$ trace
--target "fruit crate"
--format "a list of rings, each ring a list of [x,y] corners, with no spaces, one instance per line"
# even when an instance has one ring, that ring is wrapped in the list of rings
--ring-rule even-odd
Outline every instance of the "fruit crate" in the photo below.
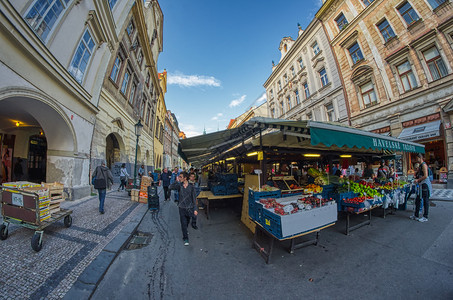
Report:
[[[215,195],[217,196],[222,195],[227,195],[227,191],[226,186],[222,185],[213,185],[211,188],[211,192]]]
[[[262,204],[258,202],[250,202],[249,200],[249,217],[253,220],[257,222],[262,225],[263,225],[263,213],[264,209]]]
[[[278,239],[284,239],[326,226],[335,223],[337,220],[337,211],[335,205],[330,204],[325,206],[320,207],[309,210],[304,210],[293,214],[285,215],[279,215],[267,209],[263,209],[263,220],[262,227]]]
[[[283,198],[288,197],[300,195],[302,195],[302,191],[296,191],[298,192],[284,193],[284,194],[282,193],[281,197]]]
[[[265,191],[257,192],[259,191],[254,191],[251,189],[249,189],[249,202],[251,201],[256,202],[254,201],[258,201],[263,198],[280,198],[282,197],[281,192],[281,190],[271,191]]]
[[[337,210],[339,211],[343,211],[342,203],[343,203],[342,199],[348,199],[353,198],[358,196],[359,194],[352,192],[348,192],[344,193],[334,194],[332,198],[337,202]]]

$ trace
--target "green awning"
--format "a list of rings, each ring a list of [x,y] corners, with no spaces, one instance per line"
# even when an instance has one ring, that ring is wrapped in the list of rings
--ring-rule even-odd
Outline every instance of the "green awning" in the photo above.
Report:
[[[393,152],[406,152],[425,153],[424,146],[416,143],[409,142],[399,139],[353,128],[344,126],[332,125],[333,124],[310,121],[308,125],[310,130],[311,142],[312,145],[322,144],[329,147],[333,145],[340,147],[344,147],[353,148],[353,147],[377,150],[389,150]]]

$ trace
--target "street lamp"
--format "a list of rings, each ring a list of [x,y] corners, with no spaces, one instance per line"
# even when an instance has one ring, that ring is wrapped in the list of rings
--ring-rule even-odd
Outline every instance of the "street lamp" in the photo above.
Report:
[[[136,141],[136,148],[135,159],[134,178],[134,188],[137,188],[137,177],[136,179],[137,171],[137,161],[138,147],[139,137],[140,137],[143,126],[141,123],[141,122],[140,118],[137,123],[137,124],[133,125],[135,126],[135,134],[137,138]]]

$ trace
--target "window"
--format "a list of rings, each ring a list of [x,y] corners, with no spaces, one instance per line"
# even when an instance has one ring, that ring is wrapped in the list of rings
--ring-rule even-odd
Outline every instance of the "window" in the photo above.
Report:
[[[134,81],[132,84],[131,91],[129,97],[129,102],[132,106],[134,103],[134,99],[137,87],[137,83]]]
[[[308,83],[309,82],[305,82],[303,85],[304,89],[305,99],[308,99],[310,96],[309,88]]]
[[[118,54],[115,60],[110,77],[116,84],[118,77],[121,68],[123,61],[122,57]]]
[[[148,85],[146,86],[149,86],[150,80],[150,73],[148,72],[147,71],[147,75],[145,83]]]
[[[433,9],[434,9],[446,2],[446,0],[428,0],[429,3]]]
[[[444,63],[436,46],[433,46],[427,50],[423,51],[423,54],[427,65],[431,74],[433,80],[436,80],[445,76],[449,74],[446,67]]]
[[[319,71],[319,74],[321,81],[323,87],[327,85],[329,83],[327,75],[325,68],[324,68]]]
[[[348,50],[352,59],[353,63],[354,64],[355,64],[364,58],[358,43],[356,41]]]
[[[377,100],[376,95],[374,90],[374,86],[372,82],[371,81],[365,84],[360,87],[364,106],[367,107],[369,107],[377,103]]]
[[[317,43],[318,42],[315,42],[312,47],[313,49],[314,55],[317,55],[320,51],[320,49]]]
[[[308,113],[307,116],[306,114],[307,120],[313,120],[313,116],[312,113]]]
[[[283,79],[284,77],[285,86],[288,82],[288,78],[287,74],[284,74]]]
[[[287,104],[288,110],[291,110],[292,108],[291,102],[291,98],[289,95],[287,98]]]
[[[408,26],[419,20],[419,17],[415,11],[409,3],[407,1],[403,3],[398,9],[399,12],[404,19]]]
[[[412,89],[417,86],[417,83],[414,75],[411,68],[409,61],[407,61],[397,66],[398,75],[399,75],[404,91],[405,92],[406,92]]]
[[[340,31],[344,29],[348,24],[348,22],[343,13],[341,13],[335,20]]]
[[[272,88],[270,91],[270,98],[272,99],[274,97],[273,90]]]
[[[134,33],[135,27],[135,26],[132,20],[131,20],[126,29],[127,32],[129,37],[132,38],[132,34]]]
[[[327,105],[326,106],[326,111],[327,117],[327,121],[335,121],[335,114],[333,106],[333,104],[329,104]]]
[[[121,88],[121,92],[125,95],[126,95],[129,81],[130,77],[130,72],[128,69],[124,75],[124,76]]]
[[[94,49],[95,44],[92,38],[88,29],[87,29],[84,34],[78,46],[75,54],[70,65],[69,70],[70,74],[81,84],[88,64]]]
[[[144,120],[145,109],[146,105],[146,98],[144,97],[142,101],[140,111],[142,121],[143,120]]]
[[[117,1],[118,0],[109,0],[108,3],[109,1],[109,5],[110,9],[114,9],[113,8],[115,5]]]
[[[304,66],[302,58],[299,58],[298,61],[300,69],[301,71],[304,67]]]
[[[295,71],[294,67],[291,67],[290,69],[292,76],[295,76],[295,74],[296,76]]]
[[[281,82],[279,79],[278,84],[278,86],[279,92],[282,88]]]
[[[365,5],[366,6],[367,6],[373,2],[375,0],[363,0],[363,2]]]
[[[298,89],[295,90],[295,96],[297,106],[299,103],[300,105],[300,100],[299,93]]]
[[[143,59],[143,54],[141,50],[140,50],[137,57],[137,61],[139,66],[141,67]]]
[[[390,39],[396,36],[393,30],[390,26],[390,25],[386,19],[383,20],[383,21],[378,24],[377,25],[386,43],[389,39]]]
[[[25,18],[26,21],[35,32],[42,40],[46,40],[50,32],[54,26],[56,22],[62,14],[64,10],[68,8],[68,3],[72,0],[37,0],[32,6],[26,15]]]
[[[150,119],[151,109],[150,105],[148,103],[147,110],[146,119],[145,124],[149,124],[150,123]]]
[[[280,110],[282,116],[284,113],[284,104],[282,100],[280,103]]]
[[[275,108],[272,108],[271,111],[271,117],[274,118],[275,118]]]

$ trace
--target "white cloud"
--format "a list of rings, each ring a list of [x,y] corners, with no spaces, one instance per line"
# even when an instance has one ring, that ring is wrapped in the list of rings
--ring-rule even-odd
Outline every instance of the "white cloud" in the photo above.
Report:
[[[212,76],[192,75],[187,75],[180,73],[170,74],[169,72],[167,79],[167,85],[177,85],[185,87],[208,86],[217,87],[221,87],[221,81]]]
[[[230,104],[229,103],[229,107],[234,107],[238,106],[245,100],[246,96],[247,95],[242,95],[242,96],[236,99],[232,100]]]
[[[188,137],[192,137],[200,135],[202,135],[202,131],[197,128],[196,127],[196,126],[189,124],[179,124],[180,126],[180,130],[184,132],[187,138]]]
[[[211,118],[211,120],[216,121],[214,120],[219,120],[219,118],[223,116],[223,113],[218,113],[218,114]]]
[[[267,97],[265,92],[263,92],[263,93],[257,100],[256,98],[255,105],[259,105],[267,101]]]

